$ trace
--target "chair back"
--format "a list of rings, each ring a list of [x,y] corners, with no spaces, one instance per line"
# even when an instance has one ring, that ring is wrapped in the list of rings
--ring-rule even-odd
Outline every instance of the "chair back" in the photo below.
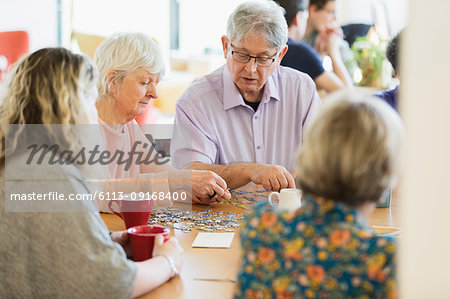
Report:
[[[81,33],[77,32],[73,32],[72,35],[72,42],[76,41],[81,52],[85,54],[91,58],[92,60],[94,57],[94,55],[97,48],[105,39],[105,37],[103,36],[94,35]]]
[[[7,62],[2,64],[2,69],[0,69],[0,80],[2,73],[7,71],[9,66],[13,64],[21,57],[29,52],[29,34],[25,31],[8,31],[4,32],[0,32],[0,56],[2,61]]]

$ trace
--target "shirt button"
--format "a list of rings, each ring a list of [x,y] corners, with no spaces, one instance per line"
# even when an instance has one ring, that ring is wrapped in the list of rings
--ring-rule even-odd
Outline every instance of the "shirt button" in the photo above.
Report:
[[[261,146],[257,146],[257,149],[260,150],[261,148]]]
[[[258,119],[258,116],[255,115],[254,118],[255,120]]]

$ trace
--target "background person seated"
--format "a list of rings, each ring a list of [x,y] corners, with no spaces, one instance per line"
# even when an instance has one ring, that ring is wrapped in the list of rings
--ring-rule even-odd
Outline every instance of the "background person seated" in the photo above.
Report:
[[[342,67],[347,70],[344,74],[348,79],[352,81],[352,77],[357,67],[353,54],[347,42],[343,40],[343,34],[341,28],[337,27],[334,23],[336,20],[336,0],[310,0],[309,9],[309,14],[306,31],[302,41],[314,47],[320,55],[328,55],[331,59],[333,67],[333,71],[337,66],[339,70]],[[338,76],[342,79],[341,75]]]
[[[264,298],[271,297],[296,298],[394,298],[396,293],[395,270],[395,244],[393,239],[375,235],[367,223],[367,217],[374,210],[377,203],[396,182],[399,171],[399,154],[403,137],[403,128],[399,115],[385,103],[375,98],[361,98],[346,94],[340,94],[338,99],[327,101],[307,130],[303,146],[300,148],[297,173],[297,185],[303,192],[302,207],[291,213],[279,212],[265,201],[259,203],[243,218],[241,234],[242,255],[243,259],[238,278],[237,298]]]
[[[290,67],[306,73],[314,80],[318,89],[323,89],[328,92],[332,92],[343,88],[353,86],[353,82],[347,73],[343,64],[338,61],[334,65],[334,72],[328,72],[323,68],[321,59],[316,51],[309,45],[303,42],[300,42],[304,35],[306,29],[308,2],[307,0],[274,0],[286,10],[285,16],[289,29],[288,50],[281,63],[281,65]]]
[[[388,44],[386,51],[386,56],[388,60],[391,64],[398,78],[400,79],[399,66],[399,61],[398,57],[400,52],[399,48],[400,46],[402,31],[395,36]],[[398,111],[398,92],[400,84],[393,89],[379,92],[373,95],[383,99],[387,103],[394,109]]]

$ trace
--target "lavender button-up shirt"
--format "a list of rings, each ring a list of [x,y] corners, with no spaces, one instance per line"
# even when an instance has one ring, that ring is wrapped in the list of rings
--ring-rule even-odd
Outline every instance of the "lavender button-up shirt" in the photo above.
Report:
[[[263,95],[256,113],[250,106],[246,105],[228,70],[226,65],[204,77],[189,87],[177,102],[176,109],[175,123],[171,145],[172,162],[175,167],[180,168],[191,162],[198,161],[208,164],[228,164],[242,162],[248,162],[281,165],[290,170],[295,169],[295,153],[298,147],[302,143],[304,127],[321,103],[314,83],[309,76],[296,70],[280,66],[275,71],[268,79],[264,87]]]

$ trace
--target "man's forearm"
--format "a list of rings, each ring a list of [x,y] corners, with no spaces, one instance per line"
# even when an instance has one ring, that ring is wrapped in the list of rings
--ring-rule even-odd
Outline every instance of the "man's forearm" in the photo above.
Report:
[[[251,181],[249,176],[247,170],[253,163],[238,163],[226,165],[211,164],[207,164],[200,162],[193,162],[185,166],[185,168],[190,168],[198,170],[207,170],[212,171],[220,176],[226,181],[227,185],[230,189],[234,189],[238,188],[247,184]]]

